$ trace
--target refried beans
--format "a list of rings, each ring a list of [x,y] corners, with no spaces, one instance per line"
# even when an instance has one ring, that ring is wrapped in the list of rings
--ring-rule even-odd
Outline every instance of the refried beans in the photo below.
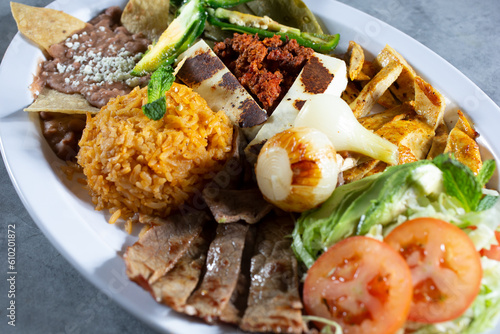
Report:
[[[308,59],[313,55],[315,50],[299,45],[295,39],[283,41],[276,35],[271,38],[266,38],[261,41],[256,35],[240,34],[235,33],[234,36],[216,44],[213,51],[218,55],[240,82],[253,96],[257,98],[263,108],[270,114],[274,110],[295,80]]]
[[[121,11],[120,7],[110,7],[100,15],[90,21],[85,28],[69,37],[63,42],[50,46],[49,54],[52,58],[41,63],[39,73],[35,80],[33,87],[39,89],[45,85],[51,88],[67,94],[81,93],[93,106],[101,107],[107,104],[110,98],[128,94],[136,85],[145,86],[149,80],[149,76],[139,78],[131,77],[129,73],[140,59],[151,42],[141,34],[131,34],[120,23]],[[50,147],[60,159],[68,161],[74,160],[79,149],[78,143],[85,125],[85,115],[79,115],[42,112],[40,116],[42,132]]]
[[[128,94],[134,86],[147,84],[149,77],[132,77],[129,73],[145,52],[150,42],[143,34],[131,34],[119,23],[122,11],[119,7],[110,7],[103,13],[90,21],[85,28],[69,37],[63,42],[50,46],[48,52],[52,58],[41,63],[39,76],[36,80],[40,80],[39,85],[46,85],[51,88],[67,94],[81,93],[92,106],[102,107],[113,97]]]

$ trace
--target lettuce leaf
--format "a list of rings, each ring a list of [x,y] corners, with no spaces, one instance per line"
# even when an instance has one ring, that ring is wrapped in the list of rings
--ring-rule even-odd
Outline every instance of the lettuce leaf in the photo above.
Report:
[[[321,253],[340,240],[356,234],[369,236],[381,240],[393,229],[407,220],[419,217],[432,217],[447,221],[461,228],[468,234],[478,251],[497,243],[495,232],[499,227],[500,205],[498,192],[483,188],[493,174],[495,167],[494,161],[485,161],[481,170],[476,177],[468,168],[450,156],[442,155],[432,161],[419,161],[415,163],[390,167],[384,172],[337,188],[326,202],[320,207],[302,214],[296,224],[293,234],[293,248],[298,259],[309,268]],[[477,334],[493,327],[500,318],[500,262],[482,257],[483,275],[480,292],[471,306],[463,315],[452,321],[430,325],[411,322],[407,322],[407,329],[420,334],[451,334],[456,333]],[[474,225],[476,229],[469,228]]]

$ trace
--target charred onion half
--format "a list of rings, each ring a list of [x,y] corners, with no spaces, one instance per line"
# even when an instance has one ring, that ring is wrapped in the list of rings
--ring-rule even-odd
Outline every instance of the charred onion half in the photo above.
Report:
[[[331,142],[325,134],[315,129],[306,127],[295,127],[277,134],[268,140],[259,154],[255,170],[259,188],[266,199],[278,207],[286,211],[301,212],[315,207],[324,202],[331,194],[337,185],[338,169],[336,158],[336,152]]]

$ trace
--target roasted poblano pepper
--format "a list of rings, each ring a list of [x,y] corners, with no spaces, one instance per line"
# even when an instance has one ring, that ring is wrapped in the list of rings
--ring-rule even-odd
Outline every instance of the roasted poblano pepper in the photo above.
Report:
[[[271,37],[278,34],[282,40],[291,39],[295,39],[299,44],[313,49],[318,52],[324,53],[328,53],[334,50],[338,43],[339,39],[339,34],[332,35],[311,33],[303,32],[296,28],[289,27],[281,24],[265,16],[261,17],[220,8],[214,9],[208,7],[208,20],[212,25],[217,26],[223,29],[231,30],[242,33],[257,34],[261,37]]]

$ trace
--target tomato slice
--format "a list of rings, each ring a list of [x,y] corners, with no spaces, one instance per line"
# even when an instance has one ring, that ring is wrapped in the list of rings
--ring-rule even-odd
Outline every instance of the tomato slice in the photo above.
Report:
[[[483,249],[480,251],[480,255],[488,257],[488,258],[493,260],[500,261],[500,232],[496,231],[495,232],[496,240],[498,241],[499,245],[491,245],[489,249]]]
[[[444,221],[432,218],[418,218],[406,222],[396,228],[385,238],[385,242],[402,255],[410,267],[414,289],[412,303],[409,316],[409,320],[426,323],[436,323],[454,319],[461,315],[471,304],[479,292],[482,272],[479,254],[467,234],[457,227]]]
[[[309,270],[304,284],[303,299],[306,313],[333,320],[341,325],[345,334],[373,334],[382,333],[387,334],[394,333],[404,325],[410,308],[412,295],[411,273],[403,258],[386,244],[372,238],[356,236],[344,240],[334,245],[321,255]]]

